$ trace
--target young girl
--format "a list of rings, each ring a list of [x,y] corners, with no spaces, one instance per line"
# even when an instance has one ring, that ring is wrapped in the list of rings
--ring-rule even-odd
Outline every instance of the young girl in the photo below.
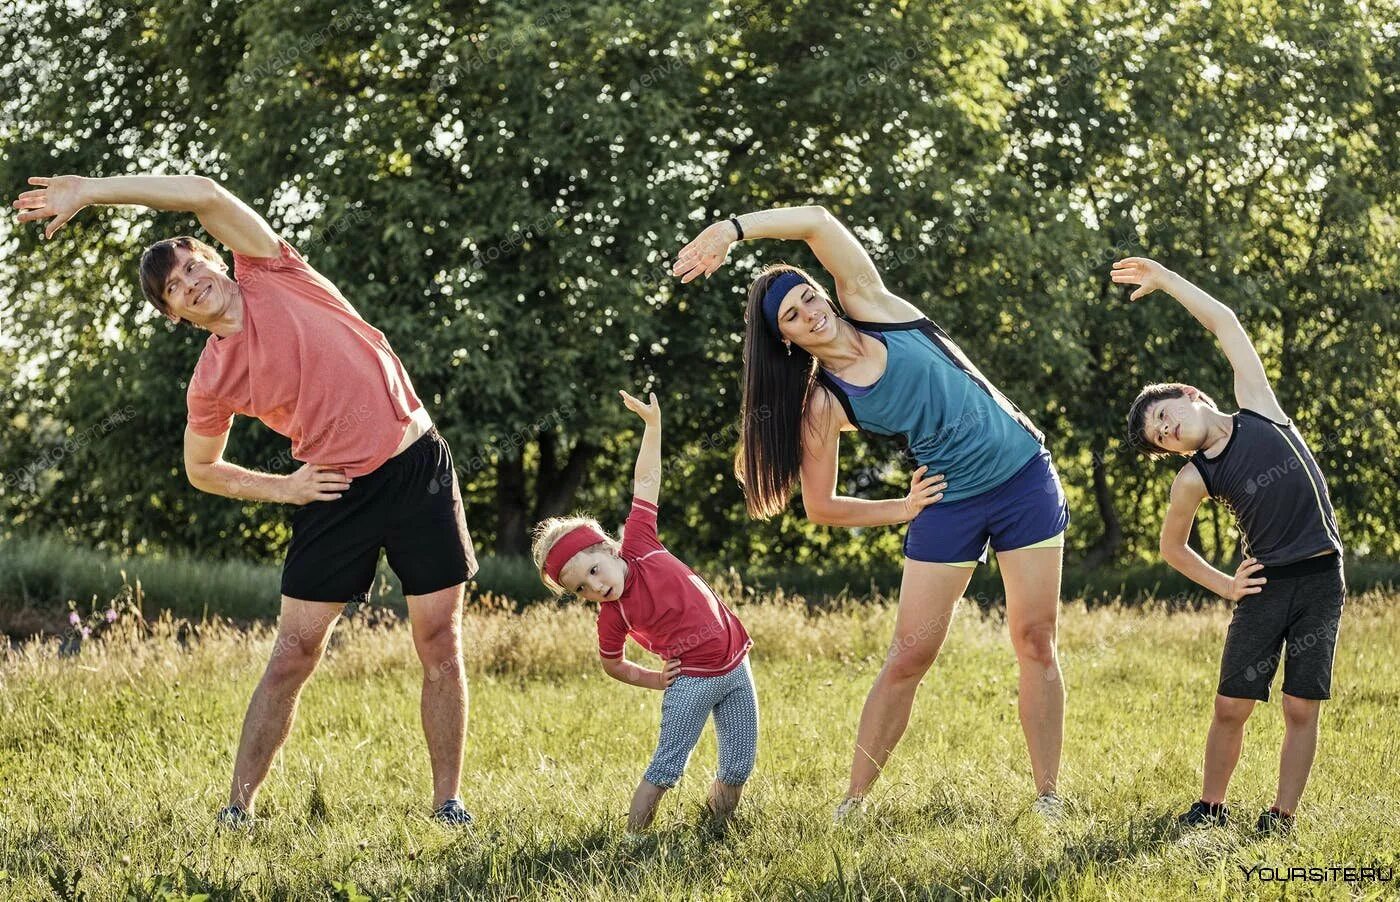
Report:
[[[649,404],[620,391],[624,404],[646,423],[635,471],[633,504],[619,542],[608,537],[591,517],[550,518],[536,526],[533,556],[545,584],[556,592],[569,592],[599,604],[597,624],[600,656],[606,674],[624,683],[663,691],[660,739],[651,762],[632,799],[627,829],[635,834],[649,827],[661,796],[679,781],[707,720],[713,713],[718,744],[719,770],[709,792],[708,808],[721,824],[732,814],[755,763],[758,731],[757,701],[747,656],[751,641],[741,622],[704,581],[664,548],[657,536],[661,433],[659,404],[653,392]],[[666,661],[663,670],[650,670],[625,660],[623,650],[628,636]]]
[[[1139,285],[1130,298],[1134,300],[1160,289],[1178,301],[1216,337],[1233,368],[1237,414],[1223,413],[1200,389],[1179,383],[1148,385],[1131,405],[1128,417],[1129,440],[1148,456],[1185,455],[1188,459],[1174,480],[1160,538],[1161,554],[1174,569],[1237,605],[1225,641],[1212,723],[1207,735],[1202,796],[1178,820],[1187,827],[1223,824],[1229,817],[1224,795],[1242,749],[1245,722],[1258,701],[1268,701],[1273,676],[1283,660],[1283,709],[1285,728],[1275,803],[1260,815],[1255,826],[1260,832],[1289,832],[1316,752],[1321,701],[1330,698],[1333,658],[1346,591],[1342,562],[1343,548],[1323,475],[1302,437],[1277,400],[1255,348],[1233,312],[1188,280],[1146,258],[1129,258],[1113,264],[1114,282]],[[1245,556],[1233,576],[1215,569],[1187,545],[1196,510],[1208,495],[1228,506],[1240,525]]]

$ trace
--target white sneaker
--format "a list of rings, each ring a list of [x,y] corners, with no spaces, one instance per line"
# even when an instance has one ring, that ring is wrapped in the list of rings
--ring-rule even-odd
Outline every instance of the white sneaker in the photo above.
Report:
[[[1056,793],[1051,792],[1039,796],[1032,806],[1032,811],[1047,821],[1063,821],[1067,815],[1067,809],[1063,800]]]
[[[847,797],[836,808],[833,819],[835,824],[840,824],[856,820],[864,813],[864,799],[859,797]]]

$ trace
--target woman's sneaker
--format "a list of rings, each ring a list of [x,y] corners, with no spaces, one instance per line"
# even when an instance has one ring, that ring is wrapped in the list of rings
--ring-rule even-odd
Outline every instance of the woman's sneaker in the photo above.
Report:
[[[859,819],[864,809],[864,799],[859,797],[847,797],[836,808],[833,819],[835,824],[852,823]]]
[[[1040,795],[1033,804],[1031,810],[1047,821],[1063,821],[1067,814],[1066,804],[1059,796],[1052,792]]]
[[[470,827],[473,823],[473,817],[463,806],[459,798],[451,798],[445,802],[433,812],[432,818],[442,824],[450,826],[463,826]]]
[[[1285,815],[1276,807],[1272,807],[1260,815],[1256,825],[1256,832],[1263,834],[1286,836],[1292,833],[1295,823],[1295,815]]]
[[[1195,828],[1217,826],[1225,826],[1229,816],[1229,808],[1222,803],[1209,804],[1202,800],[1193,804],[1189,810],[1178,816],[1178,824],[1184,827]]]

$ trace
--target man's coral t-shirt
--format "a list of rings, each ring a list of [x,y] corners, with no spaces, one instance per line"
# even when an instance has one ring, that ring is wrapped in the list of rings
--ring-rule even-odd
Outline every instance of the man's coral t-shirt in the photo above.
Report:
[[[234,413],[257,418],[292,441],[292,454],[298,461],[343,469],[350,478],[370,473],[390,458],[404,436],[412,413],[423,405],[383,333],[366,322],[332,284],[309,265],[286,241],[279,241],[280,255],[263,259],[234,253],[234,276],[242,295],[244,308],[243,331],[227,337],[209,336],[187,389],[188,425],[193,432],[211,437],[228,431]]]

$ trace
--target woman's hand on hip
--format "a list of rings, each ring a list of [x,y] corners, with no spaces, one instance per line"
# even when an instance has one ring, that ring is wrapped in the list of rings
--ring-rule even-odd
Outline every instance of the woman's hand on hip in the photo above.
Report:
[[[905,510],[910,521],[926,507],[937,502],[942,498],[947,486],[945,476],[941,474],[933,475],[925,475],[928,469],[926,465],[918,468],[912,475],[910,492],[904,499]]]

